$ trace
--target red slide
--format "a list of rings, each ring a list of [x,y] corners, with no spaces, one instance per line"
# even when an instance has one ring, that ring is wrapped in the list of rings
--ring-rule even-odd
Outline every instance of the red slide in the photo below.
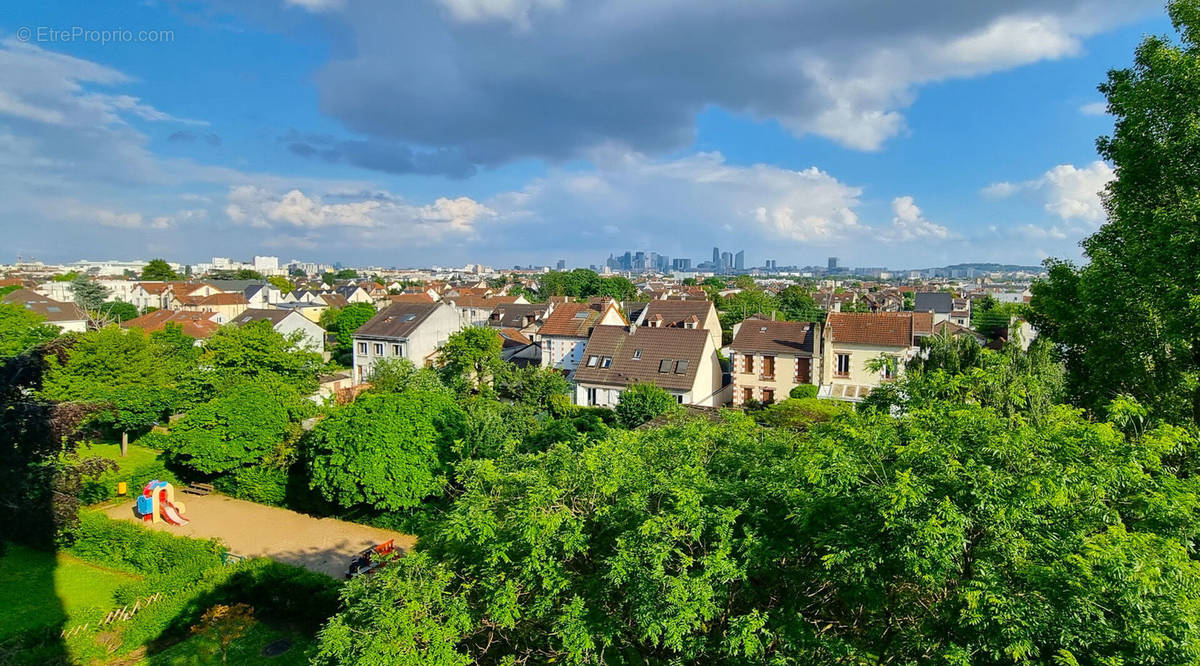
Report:
[[[162,516],[167,523],[174,525],[186,525],[189,521],[188,519],[184,518],[178,513],[173,504],[166,502],[162,502],[161,509]]]

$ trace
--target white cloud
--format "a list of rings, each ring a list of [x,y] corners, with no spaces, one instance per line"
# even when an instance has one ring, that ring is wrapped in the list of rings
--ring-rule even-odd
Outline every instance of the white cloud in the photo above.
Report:
[[[1107,114],[1107,102],[1094,102],[1085,104],[1079,107],[1079,112],[1084,115],[1091,116],[1102,116]]]
[[[892,204],[893,217],[891,227],[882,231],[880,235],[883,239],[901,242],[944,240],[954,236],[949,229],[926,219],[912,196],[901,196],[893,199]]]
[[[1103,221],[1106,214],[1099,195],[1114,176],[1112,169],[1103,161],[1096,161],[1082,168],[1069,164],[1057,165],[1036,179],[1017,183],[1001,182],[990,184],[980,192],[991,198],[1002,198],[1021,192],[1030,193],[1041,200],[1045,209],[1065,221],[1078,221],[1096,225]]]

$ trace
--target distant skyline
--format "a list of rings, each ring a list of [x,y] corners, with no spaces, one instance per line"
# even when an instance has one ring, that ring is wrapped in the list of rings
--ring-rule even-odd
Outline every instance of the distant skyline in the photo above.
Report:
[[[746,250],[746,265],[822,265],[836,255],[843,266],[909,268],[979,262],[1034,265],[1048,255],[1079,259],[1078,241],[1104,221],[1097,195],[1112,173],[1095,155],[1094,140],[1113,126],[1096,87],[1109,69],[1127,66],[1143,34],[1171,34],[1160,2],[1079,0],[997,3],[746,3],[612,0],[295,0],[169,3],[152,0],[141,3],[11,3],[0,8],[0,224],[8,253],[56,263],[96,257],[165,257],[192,264],[218,256],[267,254],[351,265],[597,264],[618,248],[642,248],[699,262],[718,247]]]

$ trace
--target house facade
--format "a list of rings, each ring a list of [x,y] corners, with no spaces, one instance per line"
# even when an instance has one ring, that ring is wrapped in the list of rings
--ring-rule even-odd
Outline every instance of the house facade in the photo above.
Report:
[[[681,405],[716,406],[724,402],[721,365],[710,335],[704,329],[654,328],[631,326],[597,326],[593,330],[583,352],[582,361],[573,373],[575,404],[594,406],[614,407],[618,404],[621,393],[636,383],[652,383],[672,394]]]
[[[742,405],[755,401],[768,404],[788,398],[792,388],[802,384],[815,384],[819,377],[821,361],[820,324],[809,322],[781,322],[751,317],[734,327],[734,338],[731,344],[732,403]]]
[[[558,369],[569,375],[578,366],[589,337],[597,326],[627,326],[628,322],[621,313],[615,301],[593,304],[569,303],[556,304],[539,331],[538,336],[542,345],[541,367]]]
[[[231,320],[234,324],[243,325],[257,321],[268,321],[276,331],[288,338],[294,335],[298,335],[298,347],[310,351],[323,352],[325,332],[319,325],[293,310],[248,308]]]
[[[722,330],[717,311],[712,301],[695,299],[665,299],[646,302],[638,311],[636,320],[631,312],[630,319],[639,326],[655,328],[677,328],[706,330],[712,338],[714,348],[720,348],[722,339]]]
[[[919,338],[932,333],[932,317],[930,313],[903,312],[899,313],[828,313],[821,338],[821,367],[819,396],[850,401],[859,401],[866,397],[873,388],[903,372],[904,365],[917,352]],[[876,359],[884,359],[890,362],[881,370],[870,369]]]
[[[362,325],[353,335],[353,368],[352,375],[355,385],[369,380],[375,363],[383,359],[398,358],[407,358],[419,368],[432,364],[438,350],[452,334],[463,328],[456,309],[444,303],[426,304],[408,304],[402,303],[389,306]]]

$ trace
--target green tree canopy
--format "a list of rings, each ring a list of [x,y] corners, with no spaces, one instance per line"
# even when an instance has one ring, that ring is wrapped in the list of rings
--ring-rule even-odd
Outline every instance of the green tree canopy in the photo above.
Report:
[[[76,304],[90,311],[95,311],[99,309],[109,294],[109,290],[99,283],[92,280],[85,276],[81,275],[71,281],[74,300]]]
[[[1115,176],[1103,195],[1108,221],[1082,243],[1089,263],[1079,270],[1067,263],[1049,262],[1050,279],[1034,287],[1032,324],[1064,347],[1072,393],[1081,405],[1101,411],[1117,395],[1130,394],[1163,419],[1200,423],[1200,303],[1195,292],[1200,266],[1200,142],[1196,100],[1200,98],[1200,8],[1195,0],[1174,0],[1167,5],[1170,18],[1180,37],[1178,44],[1159,36],[1145,37],[1135,53],[1133,67],[1111,71],[1100,89],[1116,122],[1113,133],[1096,141],[1100,155],[1113,164]]]
[[[472,326],[453,333],[441,348],[439,358],[449,385],[461,383],[472,389],[482,389],[489,386],[500,363],[500,354],[502,346],[502,339],[496,330],[486,327]]]
[[[376,314],[376,307],[369,303],[353,303],[338,311],[336,318],[336,335],[339,347],[348,350],[352,348],[354,332]]]
[[[666,412],[677,408],[678,404],[676,398],[663,389],[652,383],[636,383],[621,393],[615,411],[619,422],[626,428],[634,428]]]
[[[1152,432],[1134,444],[1109,424],[1088,422],[1069,408],[1054,408],[1039,426],[966,402],[944,402],[895,417],[881,412],[852,413],[803,433],[759,427],[743,416],[716,425],[700,419],[643,431],[618,431],[577,451],[559,445],[542,454],[463,462],[457,473],[465,490],[417,546],[419,552],[347,585],[345,606],[321,634],[318,663],[780,663],[1194,663],[1200,656],[1200,567],[1188,554],[1195,532],[1196,483],[1178,480],[1166,467],[1165,456],[1193,442],[1180,430]]]
[[[274,330],[270,322],[257,321],[242,325],[227,325],[220,328],[206,341],[200,358],[201,382],[217,389],[243,379],[274,375],[286,381],[304,395],[316,390],[318,376],[323,364],[321,354],[301,348],[297,337],[289,338]]]
[[[43,317],[16,304],[0,303],[0,359],[15,356],[40,343],[51,340],[59,335],[59,328],[46,323]]]
[[[245,378],[227,387],[211,400],[191,408],[185,416],[171,426],[168,434],[158,442],[177,461],[205,474],[232,472],[242,467],[270,462],[286,456],[286,452],[296,441],[300,432],[298,421],[315,411],[315,405],[298,394],[293,387],[275,377]]]
[[[139,313],[136,307],[129,303],[118,300],[104,303],[97,309],[100,315],[118,323],[123,322],[138,317]]]
[[[166,261],[160,258],[151,260],[142,270],[141,279],[147,281],[171,281],[179,279],[180,276],[174,271]]]
[[[453,442],[463,434],[464,414],[451,398],[443,394],[417,391],[405,391],[400,393],[366,392],[349,405],[334,412],[317,425],[306,440],[307,455],[311,486],[329,500],[346,507],[365,505],[381,510],[395,510],[416,506],[426,497],[439,493],[445,483],[446,461],[450,459]]]
[[[285,294],[290,294],[295,290],[295,286],[293,282],[282,276],[272,276],[267,278],[267,282],[278,289]]]

